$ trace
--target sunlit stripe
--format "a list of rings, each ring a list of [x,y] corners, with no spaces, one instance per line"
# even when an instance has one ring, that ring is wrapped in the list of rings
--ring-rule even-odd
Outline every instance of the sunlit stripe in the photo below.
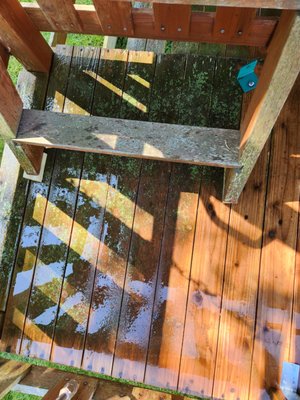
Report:
[[[128,74],[128,76],[132,79],[136,81],[142,85],[147,88],[150,88],[150,82],[147,81],[138,75],[134,74]]]
[[[85,71],[83,72],[95,79],[104,86],[120,97],[121,97],[126,101],[143,112],[146,113],[149,109],[143,104],[133,97],[128,94],[124,92],[119,88],[114,85],[102,77],[97,75],[95,72],[89,71]]]

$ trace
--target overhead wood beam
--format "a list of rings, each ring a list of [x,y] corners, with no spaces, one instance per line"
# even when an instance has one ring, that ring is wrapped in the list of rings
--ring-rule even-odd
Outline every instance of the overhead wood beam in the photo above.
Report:
[[[138,0],[147,3],[158,3],[185,4],[207,6],[213,6],[232,7],[255,8],[285,9],[296,10],[300,10],[300,0]],[[132,1],[130,0],[120,0],[123,1]]]
[[[214,13],[193,12],[191,15],[189,29],[176,30],[158,31],[154,23],[154,16],[153,9],[141,8],[142,9],[133,8],[131,11],[134,33],[129,33],[131,28],[124,32],[124,27],[123,23],[110,25],[103,20],[101,25],[94,6],[75,4],[75,8],[83,25],[83,29],[82,33],[89,34],[116,36],[129,36],[133,38],[142,38],[158,40],[175,40],[199,42],[236,44],[259,47],[265,47],[269,42],[272,36],[277,23],[277,18],[270,18],[258,17],[252,20],[248,28],[248,35],[235,35],[229,39],[224,36],[216,37],[213,33],[213,29],[215,18]],[[59,32],[58,28],[53,29],[49,22],[38,5],[33,3],[21,3],[25,11],[40,31],[49,31],[53,30]],[[74,28],[68,33],[80,33]]]
[[[243,169],[232,171],[227,171],[225,178],[225,182],[224,201],[230,203],[236,203],[271,132],[300,71],[300,13],[293,11],[283,11],[279,24],[269,48],[267,57],[263,67],[258,86],[254,93],[241,127],[240,162]]]
[[[188,126],[137,121],[98,117],[89,117],[30,110],[24,110],[17,137],[14,143],[41,146],[48,148],[56,148],[99,153],[169,161],[233,168],[238,166],[239,131],[222,129],[192,127]]]
[[[2,60],[6,68],[7,68],[9,60],[10,55],[9,54],[8,50],[0,43],[0,57]]]
[[[75,29],[79,32],[82,32],[82,23],[79,17],[77,12],[74,7],[75,0],[36,0],[45,16],[51,25],[52,29],[57,29],[61,31],[70,31],[71,29]]]
[[[0,0],[0,40],[10,51],[27,69],[31,71],[48,72],[50,68],[52,59],[52,50],[34,24],[24,10],[18,0]]]
[[[29,373],[31,366],[32,365],[17,362],[15,361],[8,361],[3,363],[0,367],[0,400],[18,383]]]

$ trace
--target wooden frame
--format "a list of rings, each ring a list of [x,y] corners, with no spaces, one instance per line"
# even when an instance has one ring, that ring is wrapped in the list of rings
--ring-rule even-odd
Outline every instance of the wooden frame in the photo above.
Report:
[[[240,161],[242,169],[234,171],[227,171],[225,179],[224,201],[228,203],[236,203],[246,183],[263,148],[269,137],[282,108],[295,82],[300,70],[300,13],[292,11],[284,11],[282,15],[277,29],[269,49],[267,57],[261,75],[259,84],[254,93],[241,127]]]

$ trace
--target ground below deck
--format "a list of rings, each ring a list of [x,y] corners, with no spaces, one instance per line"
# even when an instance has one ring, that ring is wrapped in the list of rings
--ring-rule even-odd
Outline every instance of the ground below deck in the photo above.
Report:
[[[195,395],[238,400],[268,398],[267,392],[279,382],[283,360],[300,363],[300,271],[298,220],[299,216],[300,84],[299,79],[275,127],[272,138],[262,154],[238,204],[231,207],[221,203],[222,173],[221,169],[64,151],[49,150],[44,182],[27,184],[21,179],[17,200],[24,203],[11,286],[7,304],[1,341],[1,350],[54,361],[121,378]],[[62,47],[55,61],[48,88],[46,106],[48,110],[160,121],[237,128],[239,123],[241,95],[233,80],[237,61],[196,56],[160,56],[152,66],[151,78],[145,72],[143,63],[127,64],[128,54],[119,52],[118,61],[100,57],[96,49],[73,49]],[[195,82],[199,82],[191,97],[183,96],[183,87],[193,88]],[[100,79],[91,79],[92,75],[83,72],[91,69]],[[227,81],[218,70],[220,64],[227,75]],[[150,82],[151,94],[146,90],[145,81]],[[212,69],[204,63],[213,63]]]

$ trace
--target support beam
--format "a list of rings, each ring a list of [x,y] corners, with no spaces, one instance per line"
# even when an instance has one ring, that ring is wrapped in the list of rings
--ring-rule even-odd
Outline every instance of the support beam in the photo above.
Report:
[[[63,32],[51,32],[49,40],[49,44],[51,47],[55,47],[58,45],[63,45],[66,43],[67,37],[67,33]]]
[[[48,72],[50,68],[52,59],[52,50],[34,24],[24,10],[18,0],[0,0],[0,40],[10,51],[28,70],[43,72]]]
[[[238,161],[239,131],[222,129],[192,127],[179,125],[117,119],[109,118],[72,115],[30,110],[24,110],[17,137],[14,143],[41,146],[48,148],[56,148],[98,153],[177,162],[233,168],[239,166]]]
[[[8,67],[9,58],[10,56],[8,51],[0,42],[0,60],[1,58],[6,68]]]
[[[240,162],[243,169],[232,171],[226,171],[225,180],[224,201],[228,203],[236,203],[272,130],[288,96],[295,82],[300,70],[300,13],[292,11],[284,11],[282,15],[277,29],[268,51],[268,54],[261,75],[258,87],[255,91],[241,126],[241,132],[242,136],[240,148]]]
[[[14,138],[17,132],[22,113],[23,105],[22,101],[19,96],[17,91],[8,73],[5,65],[0,56],[0,83],[1,81],[0,90],[0,137],[6,139],[10,139]]]
[[[186,4],[206,6],[236,7],[253,8],[281,9],[300,10],[300,0],[138,0],[147,3],[159,3]],[[130,0],[122,0],[125,1],[132,1]]]
[[[15,361],[8,361],[3,363],[0,367],[0,399],[3,399],[7,393],[9,393],[12,388],[22,380],[30,371],[31,365],[17,362]]]

